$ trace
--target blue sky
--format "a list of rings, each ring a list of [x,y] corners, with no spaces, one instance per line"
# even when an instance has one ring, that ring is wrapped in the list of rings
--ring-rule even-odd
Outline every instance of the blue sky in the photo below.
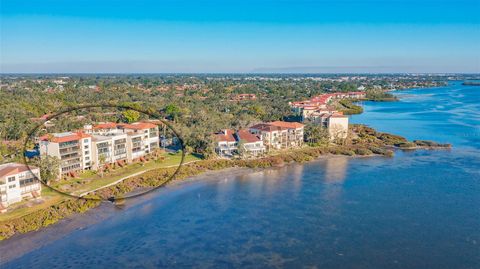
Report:
[[[422,0],[376,0],[264,1],[209,1],[205,0],[189,1],[144,1],[82,0],[70,1],[58,0],[16,1],[0,0],[0,47],[1,72],[58,72],[62,73],[159,72],[356,72],[480,72],[480,0]]]

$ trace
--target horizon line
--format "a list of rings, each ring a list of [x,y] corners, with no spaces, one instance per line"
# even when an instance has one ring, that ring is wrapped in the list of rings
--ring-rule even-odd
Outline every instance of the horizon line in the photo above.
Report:
[[[93,73],[85,72],[0,72],[0,75],[60,75],[64,74],[79,75],[210,75],[208,74],[217,75],[336,75],[340,74],[351,75],[371,75],[394,74],[410,74],[433,75],[480,75],[480,72],[474,73],[476,72],[91,72]]]

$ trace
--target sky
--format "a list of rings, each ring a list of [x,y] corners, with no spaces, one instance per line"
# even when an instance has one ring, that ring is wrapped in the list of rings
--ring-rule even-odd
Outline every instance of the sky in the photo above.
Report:
[[[175,0],[130,0],[78,0],[74,1],[56,0],[0,0],[0,73],[253,73],[406,73],[480,73],[480,0],[285,0],[197,1]]]

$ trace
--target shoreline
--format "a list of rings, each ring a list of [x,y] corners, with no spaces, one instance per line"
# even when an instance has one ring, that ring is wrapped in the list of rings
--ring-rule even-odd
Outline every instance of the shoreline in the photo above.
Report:
[[[451,144],[441,144],[430,141],[417,140],[409,141],[401,136],[378,132],[374,129],[364,125],[351,125],[350,129],[355,138],[350,137],[350,144],[334,145],[329,144],[321,146],[306,146],[302,148],[285,150],[277,153],[277,155],[269,155],[260,158],[243,160],[229,160],[219,159],[201,160],[186,164],[179,174],[175,175],[175,179],[165,184],[164,188],[159,188],[159,192],[166,188],[175,188],[202,179],[207,180],[209,175],[216,176],[233,171],[251,172],[256,170],[282,167],[294,163],[301,163],[339,156],[348,157],[374,157],[379,156],[392,157],[396,151],[451,149]],[[17,218],[0,222],[0,251],[4,242],[6,242],[41,232],[58,224],[87,215],[94,209],[101,208],[105,205],[102,202],[82,199],[68,199],[51,206]],[[168,168],[160,168],[144,171],[139,175],[130,176],[117,184],[104,186],[93,191],[89,195],[99,198],[120,197],[145,189],[150,189],[162,184],[162,179],[166,178],[172,171]],[[116,207],[131,206],[136,203],[119,198],[115,202]],[[156,190],[140,198],[140,202],[146,196],[159,194]],[[210,180],[218,180],[216,177]]]
[[[80,230],[86,229],[90,226],[95,225],[114,216],[116,214],[134,207],[140,206],[145,203],[150,202],[162,194],[170,194],[179,191],[192,184],[213,182],[264,171],[279,169],[293,165],[302,165],[305,163],[291,162],[280,166],[274,166],[263,168],[233,167],[226,168],[219,170],[211,170],[183,179],[175,180],[163,187],[136,199],[129,200],[120,206],[105,201],[96,207],[83,213],[77,213],[62,219],[56,223],[32,232],[20,234],[16,234],[4,240],[0,241],[0,253],[2,253],[2,258],[0,261],[0,265],[8,263],[29,253],[52,243]],[[307,162],[310,163],[335,158],[367,158],[380,157],[383,155],[363,156],[350,156],[329,154],[327,155],[322,155],[315,159]]]
[[[183,179],[175,180],[161,188],[138,198],[129,200],[120,206],[114,204],[106,201],[102,202],[99,206],[93,208],[83,213],[76,213],[62,219],[56,223],[31,232],[20,234],[16,234],[4,240],[0,241],[0,253],[2,253],[2,258],[0,261],[0,266],[23,256],[78,231],[86,229],[110,218],[123,211],[142,205],[151,201],[161,195],[173,194],[193,184],[200,183],[206,183],[224,180],[227,178],[233,178],[263,171],[281,169],[288,166],[297,165],[303,165],[307,163],[312,163],[329,159],[346,159],[387,157],[379,154],[364,156],[351,156],[343,155],[328,154],[322,155],[315,159],[302,163],[293,161],[280,166],[274,166],[262,168],[232,167],[216,170],[211,170]]]
[[[276,154],[254,159],[234,159],[230,160],[222,159],[216,159],[202,160],[184,165],[175,176],[174,180],[170,182],[164,180],[169,178],[174,174],[176,169],[168,168],[160,168],[147,171],[138,176],[131,177],[115,185],[103,188],[91,194],[92,198],[100,198],[121,197],[127,194],[143,189],[154,188],[166,182],[166,186],[174,186],[190,178],[227,169],[240,169],[245,168],[250,169],[279,167],[293,163],[302,163],[323,158],[331,158],[335,155],[357,157],[368,157],[381,156],[392,157],[395,149],[408,150],[424,149],[414,142],[411,142],[400,136],[378,132],[371,128],[363,125],[353,125],[351,131],[356,137],[349,145],[327,145],[314,147],[308,146],[297,149],[285,150]],[[66,218],[86,212],[101,205],[100,201],[81,199],[67,199],[45,209],[41,209],[30,214],[0,223],[0,242],[20,234],[27,234],[31,232],[41,230]],[[432,145],[444,145],[433,142],[417,140],[421,142],[429,142],[429,149],[437,149],[441,147],[432,147]],[[115,203],[118,207],[123,206],[125,199],[118,198]]]

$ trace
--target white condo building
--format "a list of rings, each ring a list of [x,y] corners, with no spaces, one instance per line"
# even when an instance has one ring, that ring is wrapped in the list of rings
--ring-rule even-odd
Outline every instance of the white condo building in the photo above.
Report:
[[[138,160],[143,160],[143,157],[159,147],[159,136],[158,125],[151,123],[140,122],[129,124],[105,123],[95,125],[86,125],[82,131],[49,134],[41,137],[39,145],[41,155],[46,155],[58,157],[61,161],[60,172],[63,175],[75,176],[77,172],[85,170],[97,170],[102,166],[116,163],[120,165]]]
[[[11,204],[19,202],[23,199],[38,197],[41,195],[41,182],[39,182],[40,176],[40,172],[38,168],[30,166],[30,170],[27,165],[15,163],[0,164],[0,210],[4,210]]]

